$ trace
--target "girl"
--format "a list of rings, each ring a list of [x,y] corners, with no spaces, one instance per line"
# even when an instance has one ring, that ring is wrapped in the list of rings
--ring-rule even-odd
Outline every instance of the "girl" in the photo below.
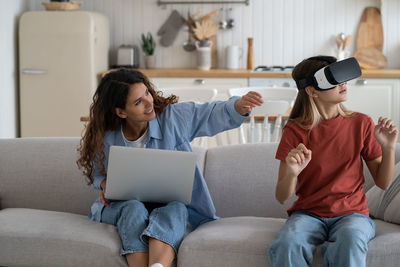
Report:
[[[90,111],[90,119],[79,148],[80,156],[77,162],[93,188],[101,191],[100,196],[92,206],[89,216],[91,220],[115,225],[118,229],[122,244],[120,254],[126,256],[129,266],[170,266],[177,252],[186,230],[187,219],[193,228],[205,222],[216,219],[215,209],[206,184],[199,168],[196,167],[191,203],[186,207],[182,202],[160,203],[143,203],[136,200],[108,202],[105,198],[108,155],[110,146],[114,145],[186,151],[191,151],[190,143],[195,137],[215,134],[238,126],[247,118],[251,108],[263,104],[259,93],[251,92],[241,98],[232,98],[225,102],[219,101],[200,105],[190,102],[174,104],[178,101],[174,95],[164,98],[160,92],[156,92],[146,76],[137,71],[120,69],[106,75],[101,81],[94,95]]]
[[[366,198],[363,189],[364,179],[362,157],[365,161],[377,186],[385,190],[392,183],[394,164],[394,150],[398,131],[392,120],[380,118],[376,127],[368,116],[347,110],[341,103],[347,99],[347,91],[346,82],[328,90],[318,90],[318,86],[301,86],[300,81],[311,77],[320,69],[336,61],[335,57],[311,57],[302,61],[293,70],[292,77],[296,82],[299,92],[288,122],[283,131],[282,138],[277,150],[276,157],[280,162],[279,175],[276,190],[276,198],[281,204],[290,198],[296,188],[298,199],[288,211],[289,217],[277,237],[270,246],[268,253],[271,266],[308,266],[312,263],[314,249],[321,243],[325,266],[356,267],[365,266],[368,242],[375,236],[375,224],[369,217]]]

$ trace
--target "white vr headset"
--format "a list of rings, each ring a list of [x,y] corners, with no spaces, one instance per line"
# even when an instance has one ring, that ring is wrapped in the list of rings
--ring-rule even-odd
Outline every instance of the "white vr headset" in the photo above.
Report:
[[[343,83],[361,76],[361,69],[357,61],[354,57],[350,58],[340,61],[335,62],[333,57],[318,56],[307,59],[308,60],[316,60],[325,61],[331,64],[322,68],[317,71],[311,76],[303,79],[297,82],[298,90],[303,89],[308,86],[312,86],[318,90],[327,90],[335,88],[339,84]]]

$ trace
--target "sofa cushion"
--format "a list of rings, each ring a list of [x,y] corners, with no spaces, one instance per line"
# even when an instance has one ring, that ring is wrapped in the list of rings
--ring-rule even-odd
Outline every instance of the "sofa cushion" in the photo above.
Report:
[[[268,260],[267,255],[267,250],[269,243],[273,240],[285,221],[284,219],[272,218],[250,217],[233,217],[229,218],[225,218],[202,225],[184,239],[179,250],[178,257],[178,266],[193,266],[197,267],[222,266],[264,266]]]
[[[267,252],[269,246],[276,237],[285,222],[285,219],[273,218],[249,217],[233,217],[229,218],[225,218],[202,225],[184,239],[179,250],[178,259],[178,266],[206,267],[211,266],[242,266],[253,267],[260,266],[269,266]],[[367,266],[374,266],[397,267],[400,260],[400,226],[392,224],[379,220],[375,220],[376,226],[376,236],[369,244],[369,250],[367,256]],[[319,246],[314,254],[314,259],[311,266],[323,266],[323,255]]]
[[[370,189],[375,185],[375,183],[372,176],[369,171],[367,166],[363,160],[363,170],[365,179],[364,190],[366,192]],[[399,161],[400,163],[400,143],[398,143],[396,144],[395,155],[395,163],[396,165]]]
[[[206,156],[207,148],[198,146],[192,146],[192,151],[197,154],[197,163],[202,173],[204,173],[205,158]]]
[[[243,216],[273,217],[278,218],[287,218],[286,210],[291,206],[296,197],[294,196],[282,206],[275,198],[275,189],[278,177],[278,173],[280,161],[275,159],[275,155],[278,143],[266,143],[264,144],[250,144],[223,146],[208,149],[206,157],[205,174],[205,178],[215,205],[218,216],[224,217]]]
[[[76,162],[78,155],[77,149],[79,144],[80,138],[76,137],[56,137],[54,138],[30,138],[0,139],[0,209],[11,208],[27,208],[68,212],[86,215],[90,212],[90,208],[92,204],[99,195],[99,191],[95,190],[88,185],[82,173],[78,168]],[[203,172],[206,149],[201,147],[193,147],[193,152],[197,153],[199,167]]]
[[[400,224],[400,163],[399,161],[395,166],[394,171],[394,175],[393,182],[387,190],[383,190],[375,185],[370,189],[368,191],[366,194],[368,201],[368,207],[370,211],[371,216],[389,222]]]
[[[61,212],[29,209],[9,208],[0,211],[0,266],[127,266],[125,259],[119,255],[120,244],[121,242],[115,227],[111,225],[93,222],[88,220],[87,216]]]
[[[99,195],[99,192],[88,186],[82,173],[78,168],[76,162],[78,158],[78,154],[77,150],[80,138],[32,138],[0,139],[0,160],[1,164],[0,169],[0,196],[2,208],[31,208],[69,212],[86,215],[90,212],[90,206]]]
[[[370,241],[368,247],[367,262],[367,266],[398,267],[400,260],[400,225],[393,224],[385,222],[381,220],[374,220],[376,227],[376,234],[374,239]]]

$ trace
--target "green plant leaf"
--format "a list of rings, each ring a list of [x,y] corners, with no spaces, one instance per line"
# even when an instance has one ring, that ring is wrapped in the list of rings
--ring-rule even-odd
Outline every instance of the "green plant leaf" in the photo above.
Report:
[[[144,33],[141,34],[142,44],[141,46],[143,51],[146,55],[153,55],[155,48],[156,44],[150,32],[147,32],[146,36]]]

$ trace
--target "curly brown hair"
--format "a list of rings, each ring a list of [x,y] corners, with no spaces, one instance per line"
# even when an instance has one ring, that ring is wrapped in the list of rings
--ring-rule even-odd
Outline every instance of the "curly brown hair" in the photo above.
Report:
[[[107,74],[103,77],[93,97],[93,101],[90,107],[89,119],[79,146],[78,151],[80,155],[76,165],[82,170],[88,182],[88,186],[94,182],[93,176],[96,160],[101,174],[105,176],[106,172],[104,163],[105,157],[103,139],[106,131],[112,131],[117,129],[124,123],[125,119],[120,118],[115,111],[116,108],[125,109],[127,97],[131,86],[137,83],[142,83],[146,86],[154,101],[154,109],[157,114],[163,112],[166,106],[176,103],[178,100],[176,96],[172,95],[166,98],[162,96],[162,92],[155,90],[153,85],[145,75],[138,71],[125,69],[118,69]]]

